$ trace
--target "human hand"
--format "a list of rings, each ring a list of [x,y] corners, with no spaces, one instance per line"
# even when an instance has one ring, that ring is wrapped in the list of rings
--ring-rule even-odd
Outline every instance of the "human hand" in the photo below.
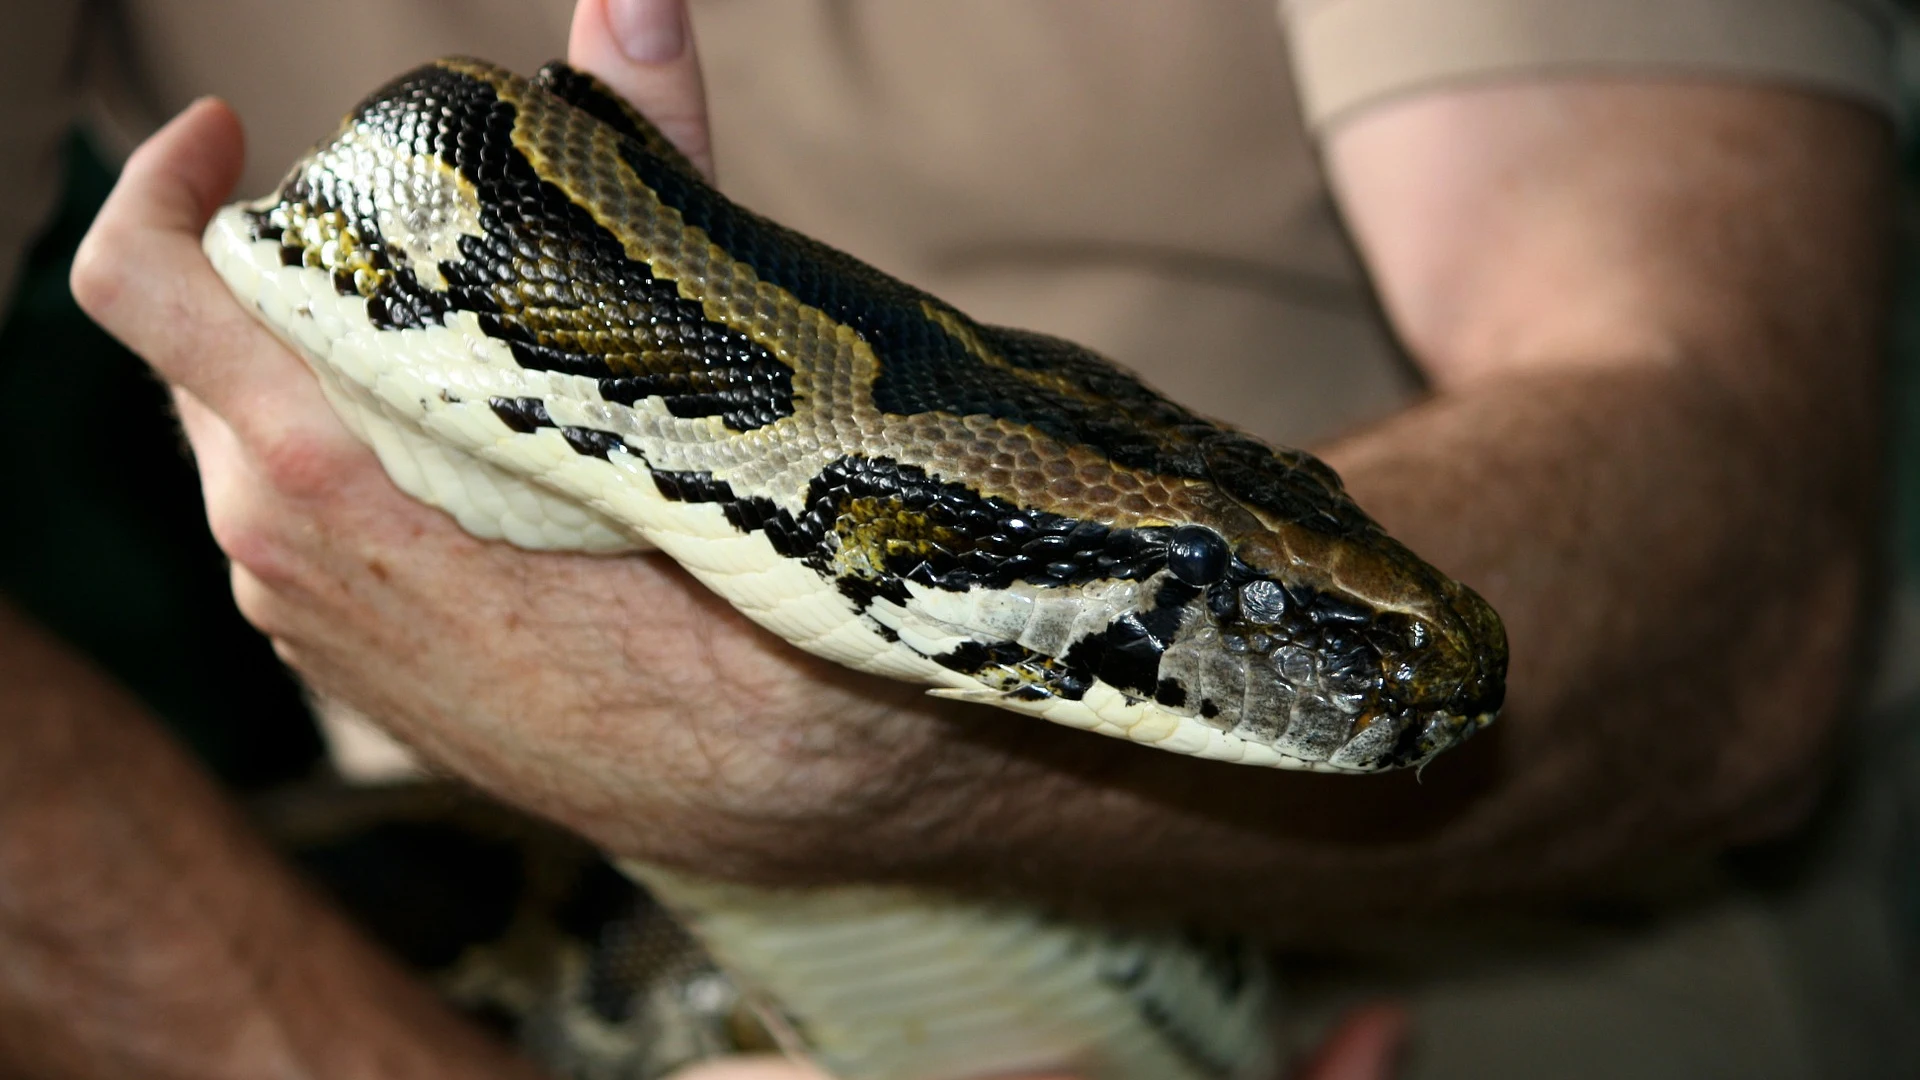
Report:
[[[1350,1010],[1314,1052],[1301,1064],[1288,1072],[1288,1080],[1391,1080],[1409,1033],[1410,1021],[1404,1008],[1391,1004],[1373,1004]],[[676,1073],[670,1080],[828,1080],[816,1070],[777,1057],[740,1057],[704,1063]],[[1000,1080],[1075,1080],[1069,1076],[1052,1074],[1004,1078]]]
[[[305,368],[239,306],[207,265],[197,238],[212,209],[226,199],[242,158],[242,136],[232,112],[216,101],[194,104],[136,152],[76,258],[73,285],[81,306],[174,384],[183,423],[198,460],[212,532],[233,563],[233,589],[243,611],[314,686],[378,718],[427,757],[505,797],[571,826],[616,852],[717,873],[776,863],[812,868],[833,863],[832,845],[870,843],[855,824],[876,820],[922,786],[941,727],[930,719],[964,707],[932,702],[913,688],[853,674],[804,655],[753,626],[661,557],[604,558],[528,553],[466,537],[448,517],[405,498],[332,414]],[[680,3],[584,0],[577,13],[570,56],[649,112],[696,162],[709,162],[698,65]]]

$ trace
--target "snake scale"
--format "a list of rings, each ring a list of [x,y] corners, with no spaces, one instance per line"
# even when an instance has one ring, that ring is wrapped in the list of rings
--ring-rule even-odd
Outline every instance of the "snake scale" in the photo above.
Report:
[[[756,622],[801,648],[861,671],[922,683],[942,694],[1205,759],[1359,773],[1425,762],[1491,720],[1503,695],[1506,637],[1492,608],[1389,537],[1352,502],[1327,466],[1191,414],[1088,350],[1038,334],[981,325],[931,296],[728,202],[638,114],[592,78],[556,63],[529,80],[476,60],[446,59],[403,76],[369,97],[263,201],[223,208],[205,231],[205,251],[237,296],[310,363],[332,404],[405,492],[449,512],[468,532],[532,548],[611,553],[657,547]],[[633,865],[627,869],[683,916],[762,1006],[785,1042],[843,1080],[939,1080],[1061,1065],[1100,1080],[1248,1077],[1267,1067],[1273,983],[1256,946],[1188,933],[1109,929],[1019,908],[893,889],[851,888],[780,894]]]

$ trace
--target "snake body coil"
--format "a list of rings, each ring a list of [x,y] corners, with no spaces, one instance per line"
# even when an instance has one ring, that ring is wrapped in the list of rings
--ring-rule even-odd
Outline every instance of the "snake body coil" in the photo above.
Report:
[[[1502,695],[1506,640],[1490,607],[1389,538],[1349,500],[1329,468],[1188,413],[1103,359],[1057,339],[978,324],[934,298],[727,202],[648,124],[595,81],[557,64],[531,79],[458,58],[417,70],[373,94],[264,201],[224,209],[207,229],[206,250],[237,295],[310,361],[335,407],[407,492],[452,513],[468,531],[530,547],[610,552],[657,546],[752,619],[802,648],[859,670],[928,684],[943,693],[1186,754],[1260,765],[1356,772],[1424,762],[1492,719]],[[1257,952],[1056,922],[1032,913],[874,889],[781,896],[636,868],[780,1014],[791,1039],[845,1079],[935,1080],[1030,1066],[1075,1066],[1099,1078],[1239,1077],[1260,1066],[1269,1001]]]

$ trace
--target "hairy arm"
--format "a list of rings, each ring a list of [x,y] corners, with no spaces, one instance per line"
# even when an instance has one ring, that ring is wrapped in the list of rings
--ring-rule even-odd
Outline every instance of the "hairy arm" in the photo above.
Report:
[[[1083,888],[1229,910],[1243,919],[1425,909],[1588,887],[1634,863],[1757,837],[1788,823],[1818,789],[1837,722],[1855,689],[1874,545],[1879,383],[1889,221],[1889,132],[1883,120],[1841,101],[1752,86],[1592,81],[1527,83],[1448,91],[1376,109],[1342,126],[1327,148],[1336,189],[1396,330],[1434,387],[1427,402],[1325,450],[1363,505],[1412,547],[1482,591],[1506,619],[1513,653],[1507,711],[1485,738],[1433,763],[1423,779],[1253,776],[1203,766],[1169,778],[1150,760],[1113,751],[1101,768],[1059,766],[1035,795],[976,825],[983,870],[1008,831],[1027,826],[1014,851],[1045,845],[1049,830],[1073,839]]]
[[[1491,846],[1536,831],[1558,842],[1507,853],[1546,872],[1591,870],[1636,852],[1750,839],[1782,825],[1815,794],[1838,719],[1855,700],[1875,552],[1891,185],[1890,129],[1882,119],[1844,102],[1759,87],[1591,82],[1469,90],[1380,110],[1331,142],[1332,174],[1395,326],[1437,387],[1431,404],[1334,449],[1330,456],[1387,524],[1461,576],[1483,584],[1507,618],[1515,655],[1499,787],[1461,823],[1461,836]]]
[[[384,959],[286,872],[139,706],[92,669],[0,606],[0,972],[0,1075],[69,1080],[188,1077],[375,1078],[532,1077],[532,1071],[460,1020]]]
[[[919,693],[816,663],[753,627],[660,560],[535,555],[477,541],[398,493],[334,419],[296,360],[239,309],[200,257],[196,235],[238,171],[239,132],[216,105],[190,109],[134,156],[75,264],[75,291],[89,311],[179,386],[216,536],[233,558],[241,607],[315,685],[358,706],[442,764],[621,853],[761,883],[903,881],[1146,908],[1322,938],[1329,921],[1589,888],[1634,861],[1709,849],[1780,825],[1813,789],[1852,678],[1871,542],[1877,358],[1890,139],[1883,121],[1841,101],[1733,85],[1544,82],[1438,93],[1354,118],[1330,142],[1337,186],[1399,332],[1434,380],[1432,399],[1328,452],[1366,506],[1425,555],[1482,590],[1508,620],[1513,648],[1511,707],[1489,734],[1415,776],[1321,777],[1197,762]],[[697,71],[685,56],[669,84],[698,98]]]

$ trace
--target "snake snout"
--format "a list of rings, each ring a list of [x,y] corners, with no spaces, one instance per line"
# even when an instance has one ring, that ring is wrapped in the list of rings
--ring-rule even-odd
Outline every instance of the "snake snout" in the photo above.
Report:
[[[1461,742],[1492,721],[1503,703],[1508,654],[1504,628],[1491,607],[1477,594],[1459,583],[1441,578],[1442,586],[1425,612],[1401,617],[1404,649],[1386,658],[1389,677],[1382,698],[1383,712],[1396,716],[1401,732],[1385,765],[1419,765]]]
[[[1239,714],[1227,716],[1234,734],[1263,742],[1306,767],[1365,772],[1421,764],[1491,722],[1504,694],[1506,644],[1501,622],[1484,600],[1375,532],[1358,535],[1329,560],[1335,573],[1307,573],[1256,537],[1238,544],[1229,566],[1206,590],[1206,630],[1222,655],[1206,668],[1245,672]]]

